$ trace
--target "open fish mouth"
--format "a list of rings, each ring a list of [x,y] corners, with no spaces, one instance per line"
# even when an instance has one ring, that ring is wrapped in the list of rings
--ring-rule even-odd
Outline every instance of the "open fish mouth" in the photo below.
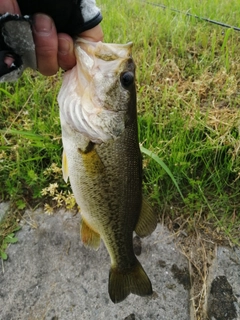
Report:
[[[113,61],[119,59],[126,59],[127,57],[131,57],[131,55],[133,44],[132,42],[125,44],[106,43],[100,42],[91,42],[82,38],[78,38],[76,41],[76,45],[78,48],[79,44],[83,50],[87,53],[90,58],[95,57],[105,61]]]
[[[118,111],[126,111],[126,105],[113,105],[112,99],[108,99],[112,90],[116,96],[117,91],[116,87],[121,85],[120,76],[122,72],[127,69],[128,62],[133,62],[131,55],[133,43],[131,42],[124,44],[118,44],[98,42],[90,42],[84,39],[80,38],[76,41],[75,50],[77,62],[77,66],[79,67],[79,85],[82,90],[82,94],[86,92],[87,88],[91,89],[91,96],[93,103],[97,107],[117,112]],[[118,97],[115,97],[117,103]],[[118,81],[113,81],[114,78]]]

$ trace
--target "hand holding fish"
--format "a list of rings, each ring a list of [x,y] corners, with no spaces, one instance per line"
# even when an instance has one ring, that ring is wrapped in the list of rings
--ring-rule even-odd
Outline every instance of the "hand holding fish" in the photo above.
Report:
[[[35,14],[33,22],[33,34],[37,61],[38,71],[44,75],[49,76],[55,74],[60,67],[64,70],[69,70],[76,64],[76,60],[74,52],[74,45],[72,37],[66,33],[58,33],[56,26],[53,21],[48,15],[42,14]],[[14,0],[0,0],[0,13],[4,13],[8,12],[12,14],[17,14],[21,15],[20,6],[25,1],[21,0],[18,1]],[[103,33],[100,25],[98,25],[81,33],[80,36],[88,40],[95,41],[103,41]],[[11,59],[6,59],[5,62],[9,65],[11,65],[12,61]]]

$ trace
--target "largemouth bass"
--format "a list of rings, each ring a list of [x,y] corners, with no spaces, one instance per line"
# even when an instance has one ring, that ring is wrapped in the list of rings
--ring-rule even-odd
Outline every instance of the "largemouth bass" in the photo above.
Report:
[[[157,225],[157,217],[152,209],[142,197],[142,160],[139,147],[136,106],[135,67],[131,54],[132,43],[124,45],[89,42],[78,38],[75,47],[77,62],[76,66],[65,74],[62,86],[58,98],[62,131],[63,151],[63,175],[66,182],[69,177],[73,192],[80,209],[82,219],[80,228],[81,238],[84,244],[95,249],[99,247],[100,239],[103,240],[111,259],[111,268],[109,274],[109,293],[111,300],[115,303],[122,301],[131,293],[141,296],[152,295],[152,284],[134,253],[132,239],[134,230],[139,236],[143,237],[151,233]]]

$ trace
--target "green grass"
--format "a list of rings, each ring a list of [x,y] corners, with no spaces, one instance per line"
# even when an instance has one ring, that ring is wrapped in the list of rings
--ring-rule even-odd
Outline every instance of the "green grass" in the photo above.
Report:
[[[173,221],[180,216],[183,221],[188,220],[190,230],[199,221],[203,224],[211,225],[213,232],[222,232],[234,242],[238,242],[240,225],[240,208],[239,201],[240,179],[240,93],[239,89],[240,63],[240,33],[214,25],[177,13],[148,5],[138,1],[102,0],[97,3],[102,9],[104,19],[102,23],[106,42],[123,43],[133,41],[134,45],[133,54],[137,68],[138,112],[140,144],[155,157],[144,154],[144,191],[163,214]],[[1,180],[0,193],[1,200],[11,200],[20,210],[27,206],[43,202],[48,195],[58,196],[62,193],[68,194],[69,186],[64,183],[58,170],[51,169],[52,163],[61,168],[61,135],[56,97],[61,83],[61,73],[53,77],[47,78],[32,72],[26,72],[19,82],[12,84],[1,84],[0,89],[1,102],[0,117],[1,142],[0,149],[0,176]],[[178,1],[163,1],[166,6],[224,22],[228,24],[240,26],[238,0],[232,0],[230,6],[225,0],[197,2],[190,0]],[[51,184],[57,183],[54,193],[41,191]],[[53,200],[48,204],[48,209],[55,205]],[[179,188],[184,198],[182,199],[176,184]],[[65,201],[59,201],[56,205],[61,205]],[[162,162],[168,167],[167,171]]]

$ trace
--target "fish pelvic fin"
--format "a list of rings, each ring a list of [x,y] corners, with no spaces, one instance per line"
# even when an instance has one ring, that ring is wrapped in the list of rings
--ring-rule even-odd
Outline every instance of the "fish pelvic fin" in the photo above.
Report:
[[[141,296],[148,296],[152,294],[152,287],[151,282],[148,277],[140,263],[136,258],[136,263],[132,268],[124,270],[120,270],[116,267],[117,268],[111,267],[109,275],[109,283],[108,287],[109,295],[113,303],[118,303],[122,301],[131,293]]]
[[[100,235],[90,228],[84,220],[82,218],[80,225],[80,231],[81,239],[83,243],[85,246],[95,250],[98,250],[101,240]]]
[[[67,183],[69,175],[68,164],[66,153],[63,149],[62,158],[62,168],[63,178],[66,183]]]
[[[135,228],[135,231],[139,237],[146,237],[146,236],[151,234],[155,229],[157,225],[157,219],[158,219],[157,215],[154,211],[152,207],[145,198],[144,199],[143,197],[141,210],[140,215],[137,224]]]

